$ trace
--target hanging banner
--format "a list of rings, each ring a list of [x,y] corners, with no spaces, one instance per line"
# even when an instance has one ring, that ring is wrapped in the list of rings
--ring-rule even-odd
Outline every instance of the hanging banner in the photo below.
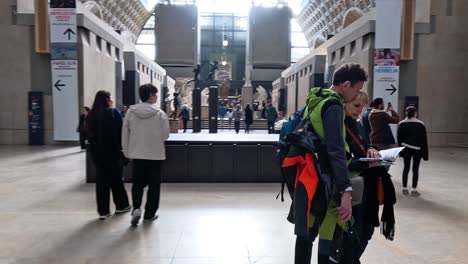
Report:
[[[78,72],[77,31],[76,8],[76,0],[50,0],[49,10],[51,53],[51,64],[52,86],[54,133],[54,140],[67,141],[73,141],[78,140],[78,133],[75,131],[79,121],[78,90]]]
[[[378,0],[376,3],[376,21],[375,44],[374,69],[373,98],[383,98],[386,110],[389,102],[397,113],[399,105],[399,84],[401,28],[403,4],[403,0]],[[396,125],[391,125],[394,136],[396,135]]]
[[[385,103],[391,103],[395,111],[397,111],[399,100],[398,101],[399,92],[398,94],[399,89],[400,55],[399,49],[375,49],[374,64],[374,98],[383,98]]]

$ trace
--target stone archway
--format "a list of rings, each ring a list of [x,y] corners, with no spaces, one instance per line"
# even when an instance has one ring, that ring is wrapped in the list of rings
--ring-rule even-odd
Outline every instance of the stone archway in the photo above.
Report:
[[[103,18],[102,9],[100,5],[95,1],[88,1],[83,4],[83,5],[86,9],[90,10],[93,14],[102,20]]]
[[[346,11],[343,17],[342,28],[343,29],[345,28],[356,21],[357,20],[364,15],[364,13],[361,9],[354,7],[352,7]]]
[[[312,45],[313,49],[315,49],[319,47],[321,45],[326,42],[326,40],[323,36],[319,35],[320,36],[316,36],[313,41]]]

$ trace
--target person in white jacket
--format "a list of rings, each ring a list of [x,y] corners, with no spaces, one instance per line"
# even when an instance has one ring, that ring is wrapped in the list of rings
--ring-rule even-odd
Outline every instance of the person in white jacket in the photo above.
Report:
[[[157,88],[151,84],[146,84],[139,87],[139,93],[142,103],[131,106],[127,112],[123,123],[122,132],[122,146],[124,155],[129,159],[133,159],[133,181],[132,192],[133,208],[131,224],[135,226],[139,223],[142,213],[140,209],[145,186],[148,186],[147,199],[145,207],[144,220],[151,221],[157,219],[156,213],[159,207],[161,175],[160,172],[162,161],[166,159],[165,152],[165,141],[169,136],[169,123],[168,118],[165,112],[156,108],[155,104],[157,101]]]

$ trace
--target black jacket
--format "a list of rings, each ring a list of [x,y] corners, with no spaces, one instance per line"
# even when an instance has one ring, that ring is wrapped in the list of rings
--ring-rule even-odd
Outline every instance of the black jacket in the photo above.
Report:
[[[404,146],[408,148],[421,151],[422,156],[424,160],[428,160],[428,147],[426,131],[425,126],[423,122],[416,118],[407,118],[402,121],[399,124],[397,132],[397,138],[399,146]]]
[[[345,127],[351,131],[354,135],[360,142],[364,148],[364,152],[361,148],[355,141],[351,135],[347,130],[346,133],[346,141],[349,145],[350,151],[353,157],[348,165],[349,171],[362,171],[369,168],[368,162],[359,161],[360,158],[365,158],[367,155],[367,149],[369,148],[369,144],[363,136],[363,129],[361,124],[350,117],[346,116],[345,119]]]
[[[253,113],[251,109],[245,109],[245,123],[248,124],[252,124],[253,122]]]
[[[107,162],[118,162],[122,160],[123,156],[121,142],[122,120],[120,112],[116,109],[107,109],[102,112],[98,113],[92,124],[89,124],[89,135],[90,149],[93,160],[98,163]]]

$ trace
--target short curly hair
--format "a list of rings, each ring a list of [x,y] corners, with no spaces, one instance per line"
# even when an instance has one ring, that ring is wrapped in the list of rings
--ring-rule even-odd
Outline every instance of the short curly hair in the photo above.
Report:
[[[352,86],[361,81],[367,81],[368,77],[367,73],[366,72],[361,66],[361,65],[354,63],[350,63],[342,65],[339,69],[338,69],[334,72],[333,79],[333,85],[339,85],[347,81],[349,81],[350,82]]]

